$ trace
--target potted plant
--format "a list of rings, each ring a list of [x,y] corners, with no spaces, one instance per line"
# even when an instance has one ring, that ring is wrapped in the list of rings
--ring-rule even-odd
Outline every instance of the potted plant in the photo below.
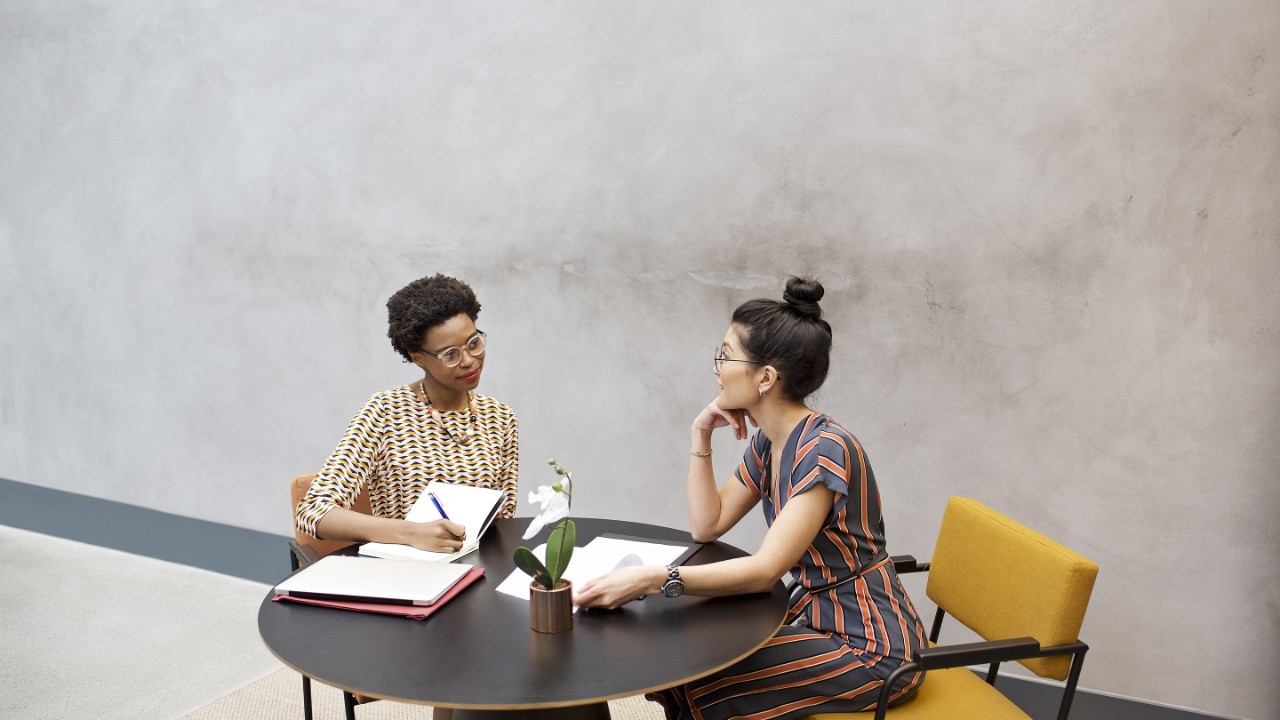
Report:
[[[523,536],[526,541],[535,536],[548,524],[558,522],[549,534],[544,561],[540,560],[524,545],[515,550],[514,559],[516,566],[532,577],[530,585],[530,621],[532,630],[547,633],[561,632],[572,628],[572,586],[570,581],[562,577],[572,557],[576,537],[576,529],[572,520],[568,519],[572,495],[572,475],[553,458],[547,462],[561,479],[549,486],[541,486],[529,495],[529,502],[539,505],[540,509]]]

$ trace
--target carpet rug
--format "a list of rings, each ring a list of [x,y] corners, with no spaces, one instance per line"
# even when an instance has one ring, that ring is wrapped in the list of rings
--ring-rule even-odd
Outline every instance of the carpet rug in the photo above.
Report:
[[[260,720],[300,720],[303,716],[303,703],[300,674],[290,669],[283,668],[183,717],[182,720],[241,720],[245,718]],[[429,720],[432,716],[431,707],[388,701],[378,701],[359,706],[356,711],[358,720]],[[609,702],[610,713],[615,720],[664,720],[660,705],[646,700],[640,695]],[[312,682],[313,710],[315,720],[339,720],[344,717],[341,692],[335,688],[318,682]]]

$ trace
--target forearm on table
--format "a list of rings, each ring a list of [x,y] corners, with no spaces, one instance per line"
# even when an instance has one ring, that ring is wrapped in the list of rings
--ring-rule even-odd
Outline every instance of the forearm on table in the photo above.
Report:
[[[685,587],[685,593],[700,596],[720,596],[742,594],[768,591],[781,577],[785,570],[776,569],[770,564],[755,556],[749,556],[704,565],[680,566],[680,575]]]
[[[370,541],[377,542],[408,544],[404,533],[407,521],[368,515],[340,507],[333,507],[317,524],[317,537],[328,540]]]

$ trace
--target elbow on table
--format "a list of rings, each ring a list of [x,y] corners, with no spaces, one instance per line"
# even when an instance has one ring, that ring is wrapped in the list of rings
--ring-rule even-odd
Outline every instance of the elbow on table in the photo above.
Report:
[[[691,536],[694,541],[698,543],[707,543],[717,541],[720,534],[696,528],[691,530]]]
[[[763,574],[754,578],[750,592],[762,593],[769,592],[774,586],[781,579],[781,575],[767,574]]]

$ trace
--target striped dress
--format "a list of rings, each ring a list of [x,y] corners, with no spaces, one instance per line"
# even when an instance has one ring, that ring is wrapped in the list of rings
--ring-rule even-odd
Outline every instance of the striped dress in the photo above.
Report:
[[[835,492],[834,505],[824,526],[791,572],[798,580],[784,627],[759,650],[736,664],[694,682],[648,696],[662,703],[669,719],[760,720],[796,718],[822,712],[844,712],[874,709],[881,686],[890,673],[925,646],[924,629],[887,556],[879,492],[863,449],[854,437],[826,415],[814,413],[795,427],[783,449],[780,473],[770,473],[771,443],[763,433],[757,433],[734,476],[761,498],[766,521],[770,526],[791,498],[822,483]],[[893,705],[912,696],[924,677],[919,673],[890,700]]]
[[[301,532],[315,537],[317,524],[333,507],[351,508],[363,488],[368,485],[371,508],[376,516],[403,519],[431,480],[503,490],[504,500],[501,515],[509,518],[516,510],[518,475],[518,434],[516,414],[507,406],[490,397],[474,394],[477,412],[477,432],[466,445],[454,440],[463,436],[470,420],[470,411],[438,411],[443,425],[434,419],[426,404],[407,386],[376,393],[358,412],[296,510],[295,526]]]

